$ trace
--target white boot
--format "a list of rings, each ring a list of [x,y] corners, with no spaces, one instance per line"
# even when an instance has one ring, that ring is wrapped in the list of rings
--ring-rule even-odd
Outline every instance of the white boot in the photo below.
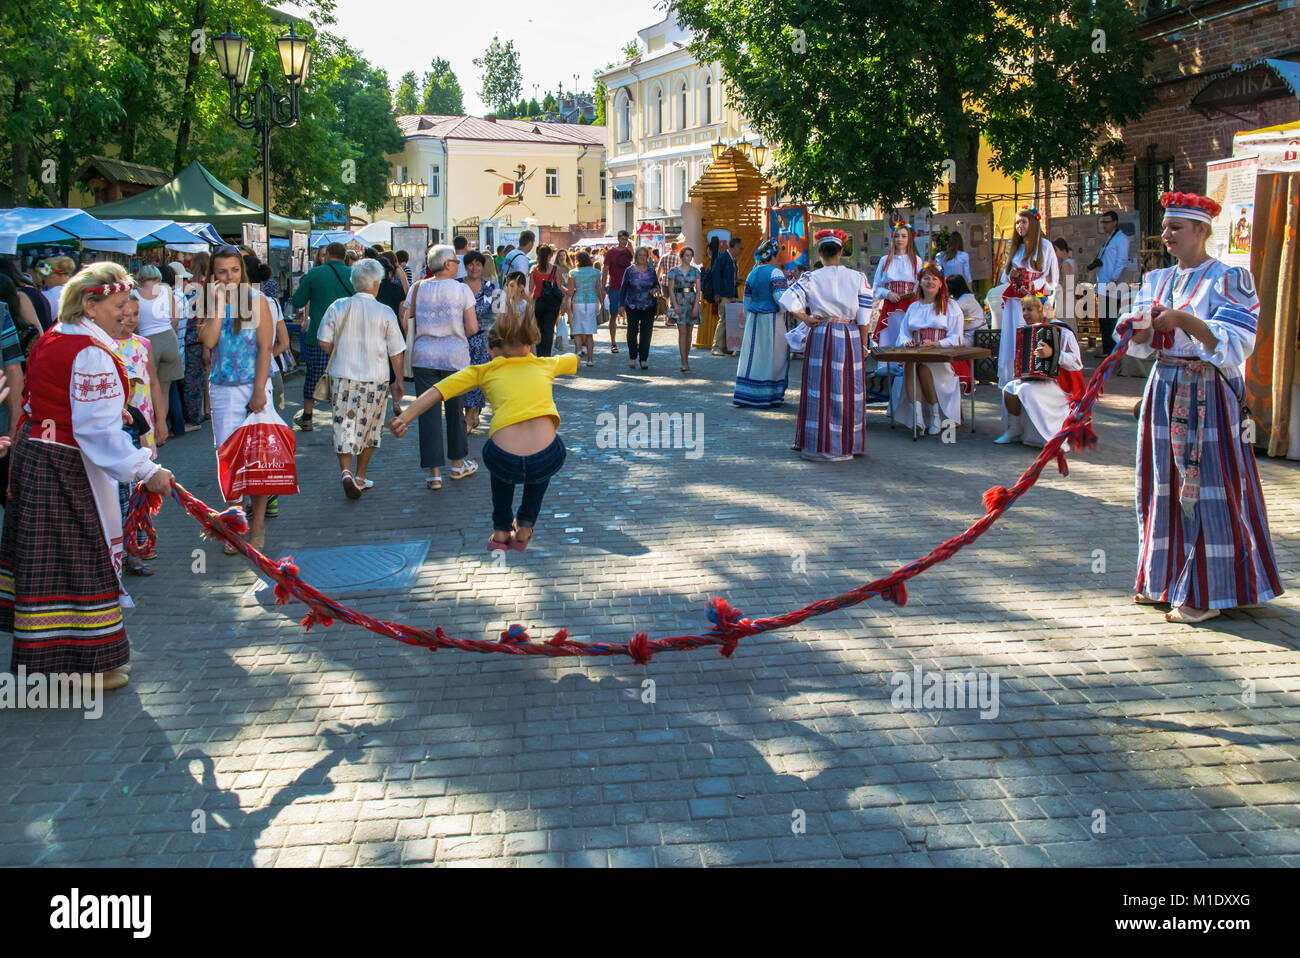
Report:
[[[913,428],[923,428],[924,422],[923,404],[919,401],[913,402]]]
[[[942,414],[938,403],[931,405],[930,425],[927,431],[927,435],[937,435],[941,432],[942,426]]]
[[[998,444],[1006,444],[1014,442],[1020,439],[1023,434],[1023,425],[1021,416],[1008,414],[1008,429],[993,441]]]

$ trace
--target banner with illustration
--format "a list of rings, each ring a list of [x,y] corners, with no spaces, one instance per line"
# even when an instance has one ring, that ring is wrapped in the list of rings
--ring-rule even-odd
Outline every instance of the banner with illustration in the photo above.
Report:
[[[769,235],[778,245],[778,251],[773,263],[781,267],[790,281],[794,280],[798,269],[808,270],[809,262],[808,211],[804,205],[772,207],[769,211]]]
[[[1256,181],[1259,168],[1259,157],[1254,154],[1222,160],[1211,160],[1206,163],[1207,188],[1206,195],[1220,204],[1221,212],[1213,221],[1213,235],[1209,245],[1212,255],[1231,266],[1250,267]]]

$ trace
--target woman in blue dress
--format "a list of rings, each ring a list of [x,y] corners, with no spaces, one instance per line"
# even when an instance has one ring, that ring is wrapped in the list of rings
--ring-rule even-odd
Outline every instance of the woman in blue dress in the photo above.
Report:
[[[746,316],[742,345],[739,356],[733,402],[737,406],[756,408],[774,408],[782,405],[788,382],[789,349],[785,336],[786,328],[784,311],[776,299],[788,287],[783,269],[770,263],[778,250],[777,244],[770,239],[760,245],[755,254],[756,264],[746,277],[743,302]]]
[[[492,300],[497,288],[494,283],[483,278],[483,274],[486,257],[475,249],[465,253],[463,259],[466,274],[462,281],[474,292],[476,313],[480,331],[468,338],[470,365],[481,365],[491,361],[487,343],[487,334],[492,324]],[[472,432],[478,428],[481,411],[485,405],[485,396],[480,388],[474,388],[465,394],[463,400],[465,411],[467,431]]]

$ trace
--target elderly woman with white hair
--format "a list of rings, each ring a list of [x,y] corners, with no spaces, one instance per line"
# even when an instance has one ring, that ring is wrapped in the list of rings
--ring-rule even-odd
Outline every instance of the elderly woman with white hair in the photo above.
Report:
[[[412,284],[402,308],[407,328],[406,353],[406,374],[414,377],[416,393],[423,393],[440,380],[471,364],[468,341],[479,329],[473,291],[457,280],[459,260],[452,245],[437,245],[430,248],[426,258],[430,276]],[[445,463],[439,405],[444,406],[447,429],[446,458],[452,459],[451,474],[452,479],[466,478],[478,470],[478,464],[468,458],[468,439],[460,396],[433,405],[418,418],[421,468],[428,470],[427,489],[436,490],[442,487],[441,468]]]
[[[391,389],[395,405],[403,398],[403,360],[405,345],[395,312],[387,305],[379,302],[375,295],[386,275],[382,262],[366,257],[351,267],[351,281],[356,292],[351,298],[335,300],[324,314],[317,336],[320,347],[330,356],[327,373],[330,378],[334,447],[339,460],[344,494],[350,499],[356,499],[375,484],[365,476],[370,459],[379,446],[388,403],[390,366],[395,376]],[[353,457],[356,456],[356,470],[353,474]]]

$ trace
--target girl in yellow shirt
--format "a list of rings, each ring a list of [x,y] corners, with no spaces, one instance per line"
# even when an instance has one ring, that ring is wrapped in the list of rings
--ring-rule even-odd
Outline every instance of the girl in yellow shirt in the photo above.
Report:
[[[567,458],[564,444],[557,431],[560,420],[552,395],[553,379],[559,374],[576,375],[578,366],[576,353],[555,357],[537,357],[531,353],[541,334],[530,310],[521,311],[510,299],[519,296],[516,288],[507,297],[506,309],[497,317],[487,337],[492,359],[489,363],[466,367],[433,385],[388,424],[393,435],[401,438],[416,419],[435,404],[481,387],[493,409],[489,438],[482,451],[483,462],[490,474],[494,532],[487,544],[487,550],[527,549],[550,480]],[[521,504],[512,518],[515,485],[524,485]]]

